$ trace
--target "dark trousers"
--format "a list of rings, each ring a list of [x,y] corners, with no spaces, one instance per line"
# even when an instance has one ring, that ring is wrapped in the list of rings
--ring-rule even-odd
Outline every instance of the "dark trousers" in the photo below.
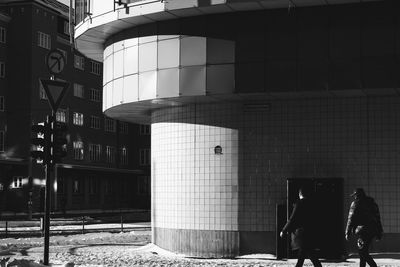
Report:
[[[377,265],[369,253],[369,248],[371,244],[372,240],[372,238],[368,238],[362,239],[363,238],[358,238],[357,243],[358,247],[358,251],[360,259],[360,267],[365,267],[367,262],[369,266],[373,267],[377,267]]]
[[[314,250],[313,249],[309,249],[301,248],[298,251],[298,260],[295,267],[302,267],[304,262],[306,258],[309,258],[315,267],[322,267],[321,263],[317,257]]]

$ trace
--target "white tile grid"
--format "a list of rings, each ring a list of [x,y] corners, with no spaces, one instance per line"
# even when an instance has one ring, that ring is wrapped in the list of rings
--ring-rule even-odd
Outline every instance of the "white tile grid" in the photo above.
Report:
[[[210,146],[209,135],[200,137],[196,141],[196,145],[200,147],[194,151],[186,149],[194,147],[193,141],[187,140],[193,138],[194,133],[197,132],[196,139],[201,131],[201,128],[210,128],[207,126],[193,126],[193,124],[173,124],[167,125],[163,123],[159,125],[155,122],[152,129],[153,136],[167,135],[167,138],[157,138],[159,141],[153,141],[153,155],[158,162],[157,165],[158,172],[167,173],[172,173],[169,179],[170,184],[177,180],[175,177],[179,177],[179,165],[189,165],[188,170],[192,170],[194,163],[196,166],[196,175],[186,176],[178,182],[186,189],[181,190],[171,187],[171,195],[179,196],[180,200],[176,202],[174,207],[168,206],[170,208],[169,213],[174,209],[177,215],[177,221],[175,226],[168,222],[164,222],[163,227],[168,227],[184,229],[207,229],[212,230],[235,229],[234,223],[237,216],[232,214],[236,209],[229,208],[230,212],[223,212],[231,201],[222,198],[235,196],[235,193],[230,192],[231,188],[225,185],[233,183],[224,181],[226,178],[232,179],[231,175],[227,176],[225,174],[229,173],[226,167],[226,160],[221,157],[217,158],[213,155],[209,156],[210,151],[205,147]],[[166,212],[161,209],[166,208],[161,206],[156,207],[156,214],[167,217]],[[223,166],[220,171],[216,171],[214,166],[210,166],[210,161],[217,161],[216,166]],[[157,182],[156,190],[163,191],[162,187],[167,185]],[[166,195],[164,199],[157,198],[156,201],[165,203],[170,200]],[[183,155],[178,157],[173,157],[171,151],[175,151]],[[211,133],[218,132],[222,132],[217,129],[211,129]],[[166,162],[167,169],[162,167],[161,162]],[[171,148],[162,144],[162,142],[170,143]],[[182,194],[182,190],[190,194]],[[189,206],[188,203],[194,203]],[[194,214],[194,219],[191,215]]]
[[[344,220],[351,200],[348,196],[355,187],[364,187],[366,191],[374,197],[380,206],[384,228],[387,233],[400,231],[399,214],[399,201],[400,183],[397,175],[400,170],[398,166],[400,143],[398,139],[400,121],[399,98],[381,98],[373,105],[369,103],[371,110],[368,114],[376,114],[373,118],[366,116],[366,98],[348,98],[332,100],[319,99],[299,101],[274,102],[272,114],[261,114],[255,123],[253,119],[245,120],[240,136],[237,132],[229,133],[229,129],[220,129],[209,127],[196,128],[197,148],[197,159],[202,165],[197,174],[199,194],[194,198],[189,194],[184,200],[196,199],[193,207],[202,207],[201,212],[194,219],[195,227],[212,229],[220,227],[256,231],[275,231],[275,204],[285,202],[285,178],[297,176],[328,177],[345,177],[344,199],[345,205]],[[218,138],[208,138],[214,134],[233,136],[232,141],[241,139],[242,153],[235,155],[239,150],[239,146],[232,146],[232,152],[223,155],[231,160],[224,161],[207,159],[207,139],[217,143]],[[247,188],[250,194],[239,194],[224,187],[227,182],[237,181],[238,177],[245,177],[241,181],[240,190]],[[212,107],[201,106],[197,109],[203,111],[202,116],[212,122],[218,119],[210,115],[215,113]],[[224,147],[230,148],[228,138],[222,138]],[[186,126],[179,123],[178,131],[184,131]],[[242,203],[236,207],[239,197]],[[222,189],[216,194],[215,187]],[[235,211],[226,213],[234,206]],[[203,223],[199,223],[198,218],[202,218]],[[194,224],[184,224],[189,228]],[[233,198],[228,194],[236,194]],[[216,167],[220,170],[215,174]],[[240,157],[241,163],[236,163]],[[229,168],[230,164],[236,168]],[[162,156],[166,151],[161,151]]]

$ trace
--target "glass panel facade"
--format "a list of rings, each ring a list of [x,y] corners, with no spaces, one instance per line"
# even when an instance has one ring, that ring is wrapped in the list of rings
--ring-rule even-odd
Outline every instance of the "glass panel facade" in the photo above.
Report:
[[[185,96],[196,95],[203,95],[205,94],[206,86],[206,67],[204,66],[200,66],[198,67],[186,67],[181,69],[180,72],[180,85],[181,95]]]
[[[139,100],[143,100],[152,99],[156,98],[157,75],[157,71],[151,71],[149,72],[141,73],[139,76]]]
[[[175,39],[170,39],[159,41],[158,46],[158,67],[159,69],[168,68],[178,68],[179,66],[180,40],[179,38],[173,38]]]
[[[206,38],[200,37],[185,37],[181,39],[181,52],[180,57],[182,67],[183,66],[206,65]]]

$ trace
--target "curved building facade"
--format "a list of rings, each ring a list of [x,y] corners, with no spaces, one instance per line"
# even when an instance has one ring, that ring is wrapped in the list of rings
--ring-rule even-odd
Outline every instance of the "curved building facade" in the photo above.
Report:
[[[278,224],[277,205],[286,203],[288,196],[288,179],[313,178],[323,182],[333,177],[341,177],[339,224],[344,223],[353,187],[362,187],[375,198],[381,209],[386,238],[375,249],[393,251],[398,249],[394,244],[400,240],[400,208],[397,204],[400,198],[399,168],[400,152],[400,96],[400,62],[400,17],[395,11],[399,4],[394,1],[376,1],[342,4],[338,1],[289,1],[235,1],[171,1],[132,1],[124,6],[113,6],[113,1],[92,4],[89,11],[91,17],[82,17],[76,28],[76,41],[78,48],[84,55],[104,61],[103,110],[107,116],[131,122],[151,124],[152,136],[151,164],[152,180],[151,185],[153,242],[160,247],[176,252],[199,257],[231,257],[245,253],[275,253],[277,246],[275,239]],[[87,6],[84,1],[77,1],[77,18]]]

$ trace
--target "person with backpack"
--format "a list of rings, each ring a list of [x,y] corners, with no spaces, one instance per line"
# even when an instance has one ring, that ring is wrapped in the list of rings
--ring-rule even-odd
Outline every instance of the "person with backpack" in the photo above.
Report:
[[[379,208],[375,201],[372,197],[367,196],[362,188],[357,188],[351,195],[354,199],[350,206],[346,228],[345,235],[346,240],[349,240],[349,237],[352,233],[356,235],[358,251],[360,259],[360,267],[365,267],[367,262],[372,267],[376,267],[377,265],[369,253],[369,248],[374,238],[378,240],[382,239],[383,230],[380,218]]]

